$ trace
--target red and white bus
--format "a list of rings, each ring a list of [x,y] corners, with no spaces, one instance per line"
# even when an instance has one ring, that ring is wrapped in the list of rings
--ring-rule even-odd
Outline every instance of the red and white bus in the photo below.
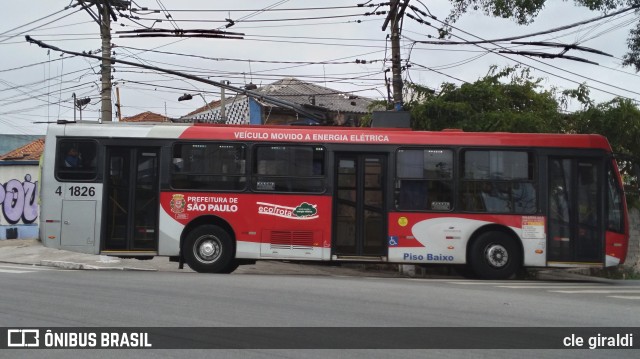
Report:
[[[397,129],[199,125],[189,124],[91,124],[69,123],[49,126],[42,171],[41,238],[46,246],[95,254],[141,258],[168,256],[200,272],[229,273],[242,264],[264,259],[324,261],[363,261],[409,264],[446,264],[466,266],[481,278],[509,278],[521,267],[609,267],[624,263],[628,244],[628,220],[620,176],[607,139],[598,135],[471,133],[459,131],[423,132]]]

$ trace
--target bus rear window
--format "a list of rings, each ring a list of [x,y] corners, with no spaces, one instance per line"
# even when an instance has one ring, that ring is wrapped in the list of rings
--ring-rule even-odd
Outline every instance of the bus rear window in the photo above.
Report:
[[[97,146],[96,142],[89,140],[60,140],[58,147],[58,151],[56,161],[56,175],[59,180],[66,181],[89,181],[94,180],[97,176],[96,164],[97,162]]]

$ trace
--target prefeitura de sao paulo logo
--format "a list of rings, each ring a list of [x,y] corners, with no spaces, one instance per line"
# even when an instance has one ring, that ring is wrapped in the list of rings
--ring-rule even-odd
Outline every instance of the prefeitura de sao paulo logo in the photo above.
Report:
[[[186,203],[185,199],[183,194],[174,194],[170,202],[170,207],[172,212],[177,214],[179,213],[183,213],[185,209]]]

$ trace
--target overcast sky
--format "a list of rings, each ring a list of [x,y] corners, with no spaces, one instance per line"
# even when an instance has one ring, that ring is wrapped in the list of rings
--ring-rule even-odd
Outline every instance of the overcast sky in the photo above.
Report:
[[[375,8],[353,8],[365,0],[245,0],[223,1],[167,0],[136,0],[135,8],[166,9],[174,21],[168,21],[166,13],[140,12],[130,14],[141,18],[133,20],[118,16],[118,21],[112,24],[112,41],[117,58],[185,72],[217,81],[228,80],[232,85],[240,87],[250,82],[265,85],[286,77],[294,77],[351,94],[380,99],[386,96],[383,70],[389,67],[390,51],[381,28],[386,15],[364,16]],[[99,82],[99,61],[65,55],[26,43],[24,34],[63,49],[80,52],[97,50],[101,47],[99,27],[87,12],[77,7],[66,8],[70,1],[36,0],[28,3],[14,1],[3,4],[0,27],[0,134],[43,134],[46,127],[34,123],[74,118],[72,95],[91,98],[91,102],[82,112],[83,119],[96,120],[100,117]],[[626,51],[627,32],[638,20],[638,15],[630,11],[622,15],[555,33],[519,40],[574,43],[609,53],[612,57],[571,50],[568,54],[599,63],[595,65],[561,59],[547,59],[495,54],[495,50],[515,46],[508,43],[455,46],[414,44],[437,34],[436,28],[405,18],[403,27],[402,60],[409,59],[413,66],[402,75],[407,80],[433,88],[446,81],[460,85],[463,81],[472,82],[485,75],[490,65],[506,66],[518,63],[534,67],[532,74],[544,79],[543,85],[561,90],[575,88],[583,82],[591,86],[591,95],[598,102],[608,101],[615,96],[640,99],[640,81],[632,68],[624,68],[619,64]],[[115,65],[114,84],[119,88],[123,117],[149,111],[173,117],[180,117],[219,97],[219,90],[209,85],[121,65]],[[487,17],[479,13],[466,14],[457,24],[453,34],[465,40],[493,39],[537,32],[597,17],[601,14],[573,6],[571,2],[551,1],[530,26],[517,26],[512,21]],[[225,30],[244,33],[244,39],[152,38],[122,38],[118,31],[129,31],[149,27],[164,29],[224,29],[225,19],[233,19],[236,25]],[[451,9],[448,1],[423,1],[432,15],[443,20]],[[528,46],[515,48],[554,53],[560,50]],[[178,97],[185,93],[194,94],[192,101],[177,102]],[[409,3],[427,11],[418,0]],[[424,18],[436,27],[441,26],[436,20]],[[366,64],[355,64],[356,60],[366,60]],[[569,109],[577,109],[575,102]]]

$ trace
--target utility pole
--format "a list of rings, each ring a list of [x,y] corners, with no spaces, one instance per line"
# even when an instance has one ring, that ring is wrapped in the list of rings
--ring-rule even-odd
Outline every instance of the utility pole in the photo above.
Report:
[[[221,107],[220,111],[221,117],[221,121],[222,123],[226,123],[227,119],[226,114],[226,102],[225,89],[223,86],[221,89]],[[224,79],[221,83],[228,85],[230,84],[230,82]]]
[[[101,19],[100,25],[102,45],[101,81],[102,85],[101,90],[101,116],[102,122],[108,121],[112,121],[112,102],[111,95],[112,91],[111,74],[111,61],[109,60],[111,57],[111,42],[110,25],[111,21],[109,7],[108,5],[102,5],[101,10],[99,15]]]
[[[121,102],[120,97],[120,92],[118,87],[116,87],[116,98],[117,102],[116,104],[118,120],[120,122],[122,122]]]
[[[100,94],[101,100],[101,121],[112,122],[112,89],[111,74],[112,70],[111,51],[111,20],[117,21],[116,13],[113,9],[124,10],[130,8],[130,1],[126,0],[77,0],[78,5],[82,7],[100,26],[101,42],[101,90]],[[97,13],[91,8],[95,5]]]
[[[404,0],[404,2],[400,4],[400,0],[392,0],[390,3],[390,10],[386,19],[382,27],[382,31],[386,31],[387,25],[391,24],[390,30],[391,34],[390,35],[392,58],[392,80],[394,109],[397,111],[403,111],[403,100],[402,95],[403,85],[401,69],[400,44],[400,34],[401,30],[400,26],[406,7],[408,6],[409,0]]]

